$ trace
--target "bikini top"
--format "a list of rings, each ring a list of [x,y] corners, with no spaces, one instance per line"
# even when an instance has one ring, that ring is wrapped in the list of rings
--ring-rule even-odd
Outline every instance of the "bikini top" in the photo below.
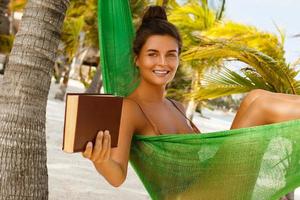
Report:
[[[185,113],[180,109],[172,99],[167,98],[178,111],[188,120],[191,127],[193,128],[194,132],[199,133],[201,132],[199,130],[196,126],[190,119],[186,117]],[[158,128],[152,120],[148,117],[139,103],[138,104],[135,100],[129,99],[133,101],[138,105],[145,117],[152,127],[155,133],[159,134],[157,135],[162,135],[161,131]]]

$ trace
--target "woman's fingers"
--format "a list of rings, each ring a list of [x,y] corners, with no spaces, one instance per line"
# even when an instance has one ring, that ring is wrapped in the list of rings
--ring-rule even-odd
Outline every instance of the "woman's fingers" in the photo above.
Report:
[[[110,148],[109,143],[110,138],[109,131],[106,130],[104,133],[103,141],[102,146],[102,151],[101,151],[99,156],[97,160],[95,161],[98,162],[102,162],[108,160],[105,157],[105,156],[107,152]]]
[[[94,151],[93,151],[92,155],[91,160],[95,162],[97,160],[98,160],[101,153],[103,147],[102,143],[104,135],[103,131],[99,131],[96,138],[95,143]]]
[[[104,160],[109,160],[110,156],[111,148],[111,138],[109,133],[108,147],[108,151],[107,149],[105,156],[104,154]]]
[[[90,159],[92,155],[93,147],[93,146],[92,142],[88,142],[86,146],[86,148],[84,152],[82,153],[83,157]]]
[[[99,131],[96,137],[95,143],[93,147],[92,141],[87,144],[85,152],[84,151],[83,156],[93,161],[94,162],[101,163],[101,162],[109,160],[110,156],[111,148],[111,138],[108,130],[103,131]]]
[[[100,155],[101,158],[104,158],[104,156],[106,153],[108,149],[109,136],[109,132],[107,131],[104,132],[104,133],[103,148]]]

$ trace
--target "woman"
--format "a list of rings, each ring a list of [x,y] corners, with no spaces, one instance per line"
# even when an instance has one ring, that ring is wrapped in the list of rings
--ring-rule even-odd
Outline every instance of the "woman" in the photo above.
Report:
[[[192,122],[187,123],[184,108],[179,102],[165,98],[165,89],[167,84],[174,78],[179,62],[179,57],[181,49],[181,38],[175,26],[167,21],[167,17],[165,12],[160,6],[155,6],[149,8],[145,14],[141,25],[137,31],[133,49],[135,56],[135,63],[139,70],[140,74],[141,82],[134,92],[124,99],[120,129],[118,148],[110,148],[110,136],[108,130],[100,131],[97,137],[95,144],[88,143],[83,156],[91,160],[100,174],[112,185],[116,187],[120,186],[124,181],[126,177],[131,141],[134,134],[147,135],[169,134],[176,133],[198,133],[200,132]],[[300,112],[298,108],[300,102],[300,98],[294,95],[276,94],[261,90],[256,90],[249,93],[242,103],[233,122],[231,129],[273,123],[300,118]]]

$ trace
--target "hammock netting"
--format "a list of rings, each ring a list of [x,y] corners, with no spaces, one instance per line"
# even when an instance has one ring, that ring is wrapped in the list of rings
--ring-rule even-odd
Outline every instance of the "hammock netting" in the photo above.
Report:
[[[132,141],[130,156],[130,162],[141,180],[152,199],[213,200],[277,200],[300,185],[300,119],[276,124],[202,134],[178,134],[155,136],[144,136],[135,134]],[[128,95],[136,86],[136,71],[133,65],[131,52],[134,33],[133,28],[129,3],[125,0],[98,0],[98,8],[101,61],[105,90],[108,93],[124,96]]]

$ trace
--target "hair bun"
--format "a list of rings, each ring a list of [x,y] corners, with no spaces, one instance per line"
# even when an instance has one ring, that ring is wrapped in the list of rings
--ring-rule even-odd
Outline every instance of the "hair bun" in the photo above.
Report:
[[[160,6],[149,6],[144,15],[142,21],[142,23],[146,23],[152,20],[158,19],[162,20],[166,20],[167,22],[167,17],[166,12],[164,8]]]

